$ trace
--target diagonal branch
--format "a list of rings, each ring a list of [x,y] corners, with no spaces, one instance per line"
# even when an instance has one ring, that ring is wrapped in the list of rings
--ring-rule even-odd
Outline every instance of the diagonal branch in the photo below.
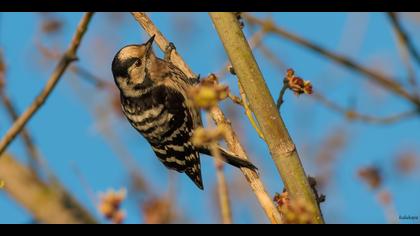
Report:
[[[249,23],[255,25],[259,25],[265,28],[269,32],[273,33],[313,51],[341,65],[359,73],[366,76],[370,80],[393,93],[409,101],[418,108],[420,108],[420,99],[416,96],[411,94],[402,86],[399,83],[384,75],[371,69],[361,65],[350,59],[342,55],[337,54],[311,42],[308,40],[296,35],[289,32],[283,29],[276,25],[273,21],[269,20],[263,20],[253,16],[249,14],[243,14],[244,19],[246,19]]]
[[[23,128],[21,132],[21,137],[23,141],[24,145],[27,155],[30,159],[30,165],[32,169],[36,172],[37,172],[37,168],[43,161],[41,156],[38,150],[34,144],[31,136],[26,128]],[[14,105],[10,99],[0,87],[0,98],[1,102],[5,108],[12,121],[16,121],[19,117],[17,110]]]
[[[298,155],[296,148],[278,111],[247,41],[234,14],[227,12],[219,12],[215,13],[209,13],[214,25],[227,53],[249,102],[259,124],[273,159],[288,192],[293,198],[303,200],[310,207],[310,211],[314,213],[311,217],[311,222],[316,223],[323,223],[322,215],[315,195],[310,185]]]
[[[393,30],[395,32],[397,39],[397,44],[402,60],[407,71],[407,79],[411,87],[413,92],[418,96],[418,89],[417,85],[416,76],[411,60],[411,55],[420,66],[420,58],[411,40],[403,29],[400,23],[397,13],[390,12],[387,14],[390,19]]]
[[[0,155],[5,151],[8,146],[16,137],[22,130],[27,123],[34,115],[40,108],[43,105],[70,64],[77,59],[76,56],[77,49],[78,49],[82,38],[86,31],[89,23],[94,13],[89,12],[84,14],[77,28],[69,47],[62,57],[58,63],[49,80],[41,92],[23,114],[18,118],[0,141]]]
[[[245,176],[250,186],[267,216],[272,223],[280,223],[282,222],[280,214],[266,190],[265,187],[260,178],[255,172],[246,168],[241,168],[241,170]],[[217,107],[212,108],[210,112],[212,118],[218,126],[224,124],[226,128],[226,142],[230,151],[245,159],[248,159],[244,149],[240,143],[238,138],[233,129],[229,121],[227,121],[222,111]],[[155,35],[155,41],[163,52],[169,43],[168,41],[157,28],[145,13],[139,12],[133,12],[132,14],[135,19],[149,35]],[[172,62],[182,70],[188,77],[195,77],[192,71],[175,50],[172,50],[171,58]]]
[[[47,184],[38,177],[29,169],[17,161],[13,157],[6,153],[0,157],[0,181],[5,185],[0,188],[0,192],[5,191],[11,196],[20,204],[31,213],[36,220],[42,223],[53,224],[59,224],[70,223],[74,224],[87,223],[96,223],[96,221],[83,207],[74,197],[55,183]]]
[[[387,14],[391,21],[392,25],[396,32],[398,36],[402,41],[405,46],[412,56],[417,63],[419,66],[420,64],[420,55],[416,49],[413,42],[412,41],[405,30],[403,29],[401,24],[397,13],[395,12],[388,12]]]

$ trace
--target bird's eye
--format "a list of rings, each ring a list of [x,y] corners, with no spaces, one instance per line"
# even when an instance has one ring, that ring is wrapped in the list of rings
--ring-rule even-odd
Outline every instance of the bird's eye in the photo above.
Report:
[[[141,59],[137,60],[135,63],[136,68],[137,67],[141,66]]]

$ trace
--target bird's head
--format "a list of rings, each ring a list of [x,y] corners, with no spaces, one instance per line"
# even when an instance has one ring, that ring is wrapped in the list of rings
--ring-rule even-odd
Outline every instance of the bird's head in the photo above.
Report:
[[[153,35],[146,43],[137,45],[128,45],[119,50],[115,56],[112,63],[112,72],[116,83],[118,87],[122,92],[129,93],[135,93],[144,89],[151,86],[151,81],[148,77],[148,70],[151,66],[156,57],[152,49],[154,39]]]

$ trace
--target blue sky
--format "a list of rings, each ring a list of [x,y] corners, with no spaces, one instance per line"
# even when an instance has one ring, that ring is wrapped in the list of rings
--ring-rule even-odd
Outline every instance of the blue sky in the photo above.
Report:
[[[386,174],[384,185],[391,192],[397,213],[401,215],[420,215],[420,205],[416,203],[420,197],[419,175],[398,176],[393,165],[396,155],[404,150],[411,150],[420,154],[420,123],[418,118],[409,119],[390,125],[375,125],[358,122],[348,122],[339,114],[333,112],[309,96],[295,97],[290,91],[282,108],[283,118],[302,158],[307,174],[318,175],[320,170],[314,163],[314,159],[326,135],[336,132],[348,133],[348,141],[344,149],[340,151],[333,165],[332,186],[326,189],[327,200],[322,206],[326,223],[387,223],[383,207],[377,202],[375,194],[357,177],[357,169],[369,165],[378,165]],[[46,103],[27,125],[43,155],[65,186],[92,212],[104,222],[97,214],[94,206],[74,169],[78,168],[95,193],[111,188],[128,187],[127,171],[98,129],[100,125],[83,96],[103,109],[111,107],[108,93],[101,92],[71,73],[66,74]],[[405,78],[407,74],[396,45],[396,38],[384,13],[272,13],[273,19],[285,29],[311,40],[331,50],[345,54],[365,65],[399,78]],[[83,13],[60,13],[54,14],[65,22],[62,30],[59,34],[48,37],[39,33],[41,16],[37,13],[2,13],[0,20],[0,44],[7,66],[7,91],[20,111],[26,108],[44,85],[54,67],[54,62],[43,63],[35,42],[41,41],[43,45],[64,51]],[[267,35],[263,41],[282,61],[288,67],[294,68],[299,76],[312,81],[314,88],[341,105],[355,104],[358,111],[379,116],[401,112],[410,109],[410,104],[386,91],[371,85],[365,78],[339,66],[293,43],[273,35]],[[145,140],[135,132],[126,121],[112,114],[110,125],[135,159],[135,163],[155,190],[162,193],[166,191],[169,178],[176,176],[177,195],[176,204],[190,222],[218,223],[217,211],[213,209],[215,177],[214,165],[211,158],[203,157],[202,162],[205,191],[198,190],[184,174],[169,173],[155,157]],[[151,17],[159,28],[177,47],[178,51],[197,74],[205,75],[221,70],[227,59],[221,43],[207,13],[152,13]],[[143,42],[148,38],[128,13],[118,22],[112,21],[109,13],[96,13],[79,50],[79,64],[105,80],[112,81],[110,64],[115,53],[126,44]],[[242,140],[254,163],[259,166],[263,180],[271,194],[281,191],[283,186],[268,153],[266,145],[260,140],[239,108],[233,108],[241,117],[234,125],[240,132]],[[246,188],[245,196],[233,196],[239,199],[233,206],[234,222],[239,223],[267,222],[250,190]],[[0,189],[0,223],[21,223],[30,222],[31,216]],[[269,62],[257,49],[255,55],[272,94],[275,98],[279,92],[284,71]],[[127,213],[126,223],[142,223],[138,203],[128,200],[123,206]],[[16,139],[7,150],[22,161],[26,160],[22,142]],[[415,30],[416,24],[403,17],[403,24],[420,49],[420,32]],[[238,170],[227,166],[226,171],[228,180],[237,179],[242,185],[246,182]],[[0,134],[4,134],[11,124],[4,110],[0,108]],[[235,77],[229,76],[223,82],[229,84],[232,91],[237,92]],[[221,106],[226,109],[233,107],[230,101],[224,101]],[[247,25],[245,31],[248,36],[253,34]],[[420,68],[414,64],[417,76]]]

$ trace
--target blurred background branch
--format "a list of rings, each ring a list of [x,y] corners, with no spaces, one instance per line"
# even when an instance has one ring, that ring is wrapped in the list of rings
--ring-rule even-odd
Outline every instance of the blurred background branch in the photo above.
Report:
[[[399,19],[399,17],[398,13],[394,12],[388,12],[387,14],[398,37],[402,42],[418,65],[420,65],[420,55],[416,49],[411,39],[408,34],[403,28]]]
[[[21,164],[8,154],[3,154],[0,159],[0,180],[4,181],[4,189],[0,189],[5,191],[30,212],[38,222],[50,224],[55,223],[63,224],[66,223],[96,223],[96,220],[66,191],[65,191],[55,184],[47,184],[36,176],[31,170]]]
[[[350,121],[359,121],[374,124],[390,124],[398,122],[414,117],[418,115],[418,111],[417,109],[410,111],[403,112],[385,117],[373,116],[365,114],[358,112],[352,107],[346,108],[343,107],[326,98],[324,95],[318,92],[314,92],[313,96],[316,100],[331,110],[340,114],[345,118]]]
[[[94,13],[85,13],[78,26],[67,51],[63,55],[52,74],[49,80],[41,92],[35,99],[25,112],[21,114],[19,118],[18,118],[0,141],[0,155],[5,151],[8,146],[18,134],[23,129],[26,124],[33,116],[44,103],[67,68],[70,64],[72,62],[76,60],[76,53],[81,41],[81,40],[87,29],[87,27]]]
[[[250,14],[244,14],[245,21],[251,25],[258,25],[264,28],[267,32],[275,34],[302,46],[327,58],[349,69],[357,72],[367,77],[363,77],[371,80],[380,86],[393,93],[404,98],[413,104],[415,108],[420,109],[420,98],[408,92],[404,87],[394,80],[383,74],[361,65],[355,61],[343,56],[328,50],[310,41],[292,33],[285,30],[278,26],[270,19],[265,20],[255,17]]]

